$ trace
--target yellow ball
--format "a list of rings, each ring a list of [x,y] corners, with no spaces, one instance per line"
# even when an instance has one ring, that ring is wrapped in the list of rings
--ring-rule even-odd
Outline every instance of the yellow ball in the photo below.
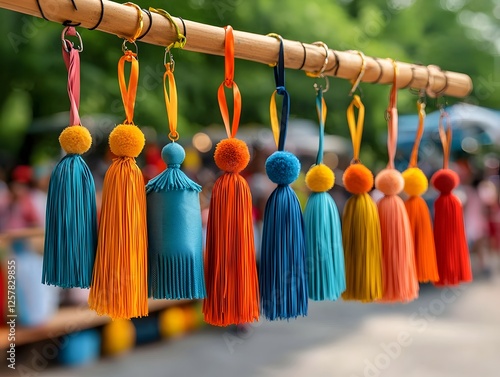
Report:
[[[135,345],[136,335],[134,324],[129,320],[119,319],[111,322],[103,327],[102,334],[102,352],[106,355],[118,355],[124,353],[129,350]]]
[[[88,151],[92,144],[92,138],[90,133],[87,128],[79,125],[73,125],[65,128],[61,133],[59,137],[59,142],[64,151],[69,154],[82,154]]]
[[[311,191],[316,192],[324,192],[330,190],[334,186],[335,180],[335,176],[333,171],[327,166],[321,163],[316,165],[309,169],[307,173],[305,178],[305,182],[307,186]]]
[[[114,128],[109,137],[109,143],[112,153],[120,157],[137,157],[141,152],[145,144],[145,137],[141,130],[136,125],[120,124]]]
[[[171,337],[183,334],[186,330],[186,320],[184,312],[180,307],[172,307],[162,312],[159,316],[159,323],[160,333],[162,337]]]
[[[404,187],[404,191],[410,196],[419,196],[426,192],[428,188],[428,180],[422,170],[416,167],[412,167],[414,168],[409,168],[402,173],[405,183]]]

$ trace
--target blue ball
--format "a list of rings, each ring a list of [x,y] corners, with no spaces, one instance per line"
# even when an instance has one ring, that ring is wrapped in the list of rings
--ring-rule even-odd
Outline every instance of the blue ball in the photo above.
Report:
[[[295,181],[298,177],[300,172],[301,166],[299,161],[295,155],[289,152],[283,151],[276,151],[266,161],[265,168],[266,166],[266,172],[271,181],[279,185],[288,185]]]
[[[100,356],[100,350],[101,338],[98,329],[89,329],[79,332],[77,332],[66,335],[61,341],[62,345],[58,355],[58,361],[62,364],[68,366],[79,366],[91,364],[97,360]]]
[[[170,167],[179,167],[185,159],[185,151],[183,147],[177,143],[173,142],[166,145],[162,150],[162,158],[166,164]]]

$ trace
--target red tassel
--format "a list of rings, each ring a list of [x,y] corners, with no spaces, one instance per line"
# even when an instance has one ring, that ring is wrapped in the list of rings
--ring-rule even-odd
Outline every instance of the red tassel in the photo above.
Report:
[[[459,200],[451,191],[458,186],[460,181],[458,175],[453,171],[448,168],[448,164],[452,138],[452,132],[448,114],[442,108],[439,123],[439,132],[441,141],[443,148],[443,168],[435,173],[430,181],[436,189],[440,191],[440,195],[435,202],[434,236],[436,249],[436,253],[439,276],[439,281],[434,284],[438,286],[445,286],[456,285],[462,282],[468,282],[472,281],[472,275],[467,242],[465,234],[462,205]],[[447,122],[446,131],[443,125],[444,118]]]
[[[457,285],[462,282],[468,282],[472,281],[472,275],[470,263],[469,252],[465,232],[462,206],[458,198],[451,192],[459,183],[459,177],[455,172],[449,169],[441,169],[432,176],[431,183],[441,192],[435,203],[434,234],[439,280],[434,284],[437,286],[450,286]]]

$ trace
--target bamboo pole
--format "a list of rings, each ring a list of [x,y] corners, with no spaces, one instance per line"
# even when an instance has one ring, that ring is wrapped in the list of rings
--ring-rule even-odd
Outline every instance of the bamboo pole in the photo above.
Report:
[[[398,84],[400,88],[411,86],[416,89],[425,89],[429,96],[445,95],[455,97],[466,97],[472,90],[472,79],[466,74],[448,71],[442,71],[436,66],[423,66],[401,62],[397,62],[399,71]],[[45,16],[49,20],[60,23],[69,20],[76,23],[81,23],[80,27],[89,28],[96,26],[101,14],[101,0],[75,0],[78,10],[74,8],[71,0],[39,0]],[[272,65],[277,59],[278,53],[278,42],[275,38],[241,31],[234,31],[236,58]],[[186,50],[222,56],[224,52],[224,43],[225,33],[223,28],[185,20],[187,39]],[[130,37],[134,34],[137,20],[137,9],[107,0],[103,0],[104,8],[103,19],[96,29],[123,37]],[[325,57],[325,48],[312,44],[302,44],[298,41],[284,40],[285,56],[285,67],[312,72],[317,72],[323,65]],[[330,57],[325,70],[325,75],[354,80],[358,77],[362,63],[362,57],[355,51],[330,51]],[[167,19],[157,14],[152,14],[152,25],[150,30],[141,41],[165,47],[176,39],[175,29]],[[391,84],[394,72],[392,62],[388,59],[380,59],[366,56],[366,70],[361,82],[377,82],[383,84]],[[14,11],[38,17],[42,17],[35,0],[0,0],[0,7]],[[144,15],[144,31],[149,27],[149,17]],[[179,18],[173,18],[182,31],[183,25]]]

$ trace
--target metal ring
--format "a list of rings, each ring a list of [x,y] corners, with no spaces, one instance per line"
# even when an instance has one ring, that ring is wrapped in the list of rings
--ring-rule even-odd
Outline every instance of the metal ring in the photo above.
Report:
[[[149,24],[147,30],[140,36],[136,39],[140,40],[148,34],[151,29],[153,21],[151,12],[147,9],[142,9],[147,15],[149,19]]]
[[[123,4],[123,5],[135,7],[138,13],[137,27],[133,37],[130,38],[124,37],[128,42],[133,43],[137,40],[138,36],[140,36],[142,32],[143,26],[143,16],[141,7],[140,7],[136,4],[131,2],[127,2]]]
[[[171,141],[176,141],[178,140],[180,136],[178,132],[177,131],[173,132],[175,133],[169,132],[168,137]]]
[[[325,43],[321,41],[316,41],[318,42],[314,42],[311,44],[321,47],[323,47],[325,51],[325,57],[324,62],[322,66],[319,71],[313,72],[307,72],[306,70],[306,75],[310,77],[323,77],[323,75],[328,64],[329,60],[329,51],[328,47]]]
[[[63,30],[61,36],[62,43],[65,50],[65,51],[69,53],[72,47],[73,48],[82,53],[83,50],[83,42],[80,34],[75,30],[76,36],[77,37],[79,42],[79,46],[75,48],[74,48],[74,44],[65,38],[68,30],[71,26],[66,26]],[[70,44],[70,47],[68,47],[68,44]]]
[[[274,33],[270,33],[265,36],[276,38],[279,42],[281,42],[283,41],[283,37],[282,39],[281,35]],[[268,64],[269,67],[274,67],[279,63],[275,62],[273,63]]]
[[[362,61],[361,64],[360,71],[357,77],[353,82],[353,85],[349,94],[351,97],[355,91],[358,87],[364,75],[366,68],[366,59],[365,54],[358,50],[353,50],[350,52],[356,52],[360,56]]]
[[[126,39],[125,38],[122,44],[122,51],[124,54],[129,50],[126,44],[127,44],[127,42],[134,45],[135,49],[135,52],[131,51],[137,55],[138,53],[138,47],[135,41],[130,41]]]
[[[381,63],[380,62],[378,57],[374,57],[373,59],[377,64],[379,67],[380,71],[378,77],[376,78],[377,79],[368,83],[374,84],[378,84],[380,81],[382,77],[384,72],[383,71],[383,67]]]

